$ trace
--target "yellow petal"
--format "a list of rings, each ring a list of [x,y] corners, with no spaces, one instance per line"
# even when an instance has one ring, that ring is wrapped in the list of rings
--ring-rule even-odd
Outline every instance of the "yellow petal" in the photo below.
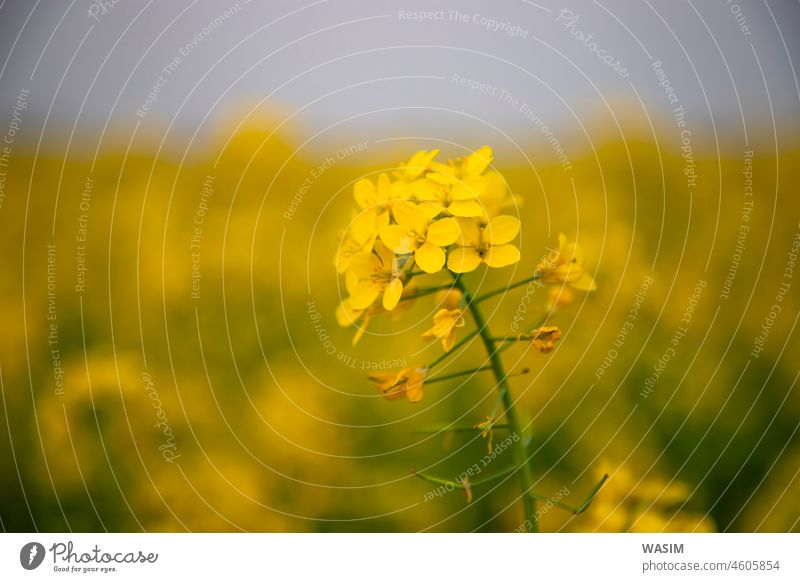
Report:
[[[597,286],[591,275],[589,273],[583,272],[582,276],[575,281],[571,282],[571,285],[576,289],[586,291],[593,291],[597,289]]]
[[[407,399],[412,403],[419,402],[423,397],[423,385],[426,373],[426,370],[417,368],[408,377],[405,391]]]
[[[359,310],[353,309],[349,299],[345,299],[340,303],[335,312],[337,322],[340,326],[345,327],[355,324],[355,323],[363,313],[363,310]]]
[[[565,250],[567,243],[567,238],[565,234],[560,232],[559,237],[559,254],[563,254]]]
[[[371,281],[362,281],[356,288],[350,298],[351,306],[355,309],[365,309],[373,303],[380,293],[381,289],[381,286]]]
[[[435,273],[441,270],[445,262],[445,252],[438,246],[429,242],[426,242],[416,250],[415,259],[418,266],[427,273]]]
[[[391,198],[391,185],[389,177],[386,173],[381,173],[378,179],[376,202],[381,203],[389,201]]]
[[[433,181],[425,179],[415,181],[406,188],[407,196],[416,198],[422,200],[434,201],[442,198],[442,186]]]
[[[353,240],[360,245],[365,244],[371,236],[375,234],[377,214],[376,208],[370,208],[361,212],[351,223],[348,231]]]
[[[487,265],[494,268],[501,268],[515,263],[520,260],[520,254],[518,249],[514,245],[503,244],[505,245],[491,246],[484,259]]]
[[[412,231],[418,234],[424,234],[428,221],[422,211],[414,204],[407,201],[399,201],[394,204],[392,209],[393,215],[397,224],[405,226]]]
[[[518,234],[520,229],[520,222],[517,218],[507,215],[501,215],[491,219],[484,231],[484,240],[492,245],[502,245],[507,243],[514,239]]]
[[[380,238],[387,247],[396,253],[401,254],[407,254],[414,251],[416,244],[416,239],[410,235],[410,230],[407,226],[394,224],[385,226],[380,229]]]
[[[375,196],[376,192],[375,187],[371,181],[367,179],[361,179],[354,184],[354,197],[359,206],[365,209],[374,204]]]
[[[476,220],[471,218],[464,218],[460,217],[456,218],[461,234],[459,245],[464,246],[473,246],[477,247],[481,243],[482,235],[480,227]]]
[[[345,287],[348,293],[351,294],[354,292],[361,280],[357,273],[352,270],[348,270],[345,274]]]
[[[467,157],[464,163],[464,174],[467,176],[473,176],[480,175],[488,166],[493,160],[493,150],[488,146],[484,146]]]
[[[470,272],[476,269],[481,263],[481,259],[476,250],[472,247],[460,247],[450,251],[447,264],[450,271],[457,273],[461,273]]]
[[[447,246],[455,242],[459,237],[460,233],[459,226],[453,218],[443,218],[430,224],[427,233],[427,241],[441,247]]]
[[[438,202],[432,202],[424,201],[419,203],[417,207],[423,214],[428,220],[431,220],[440,214],[445,208]]]
[[[390,311],[396,307],[402,294],[403,286],[402,282],[398,279],[392,279],[384,293],[382,303],[385,310]]]
[[[381,270],[381,264],[376,256],[369,252],[361,252],[353,255],[350,261],[348,272],[352,272],[356,276],[361,279],[369,278]]]
[[[483,194],[487,187],[487,183],[485,179],[481,178],[471,178],[453,185],[452,190],[452,196],[454,200],[473,200]]]
[[[485,215],[483,206],[477,200],[458,200],[451,202],[447,209],[452,216],[469,218],[476,217],[481,217]]]

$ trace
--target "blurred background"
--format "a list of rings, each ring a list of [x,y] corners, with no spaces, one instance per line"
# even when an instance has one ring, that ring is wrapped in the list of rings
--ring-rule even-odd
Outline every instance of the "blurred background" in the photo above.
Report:
[[[412,475],[413,469],[454,479],[487,454],[481,434],[430,432],[431,427],[478,424],[490,414],[496,398],[490,376],[431,384],[419,404],[385,401],[366,378],[369,368],[429,364],[442,347],[421,339],[438,304],[422,298],[398,319],[376,318],[357,346],[333,314],[345,291],[333,263],[341,232],[351,218],[353,182],[396,167],[419,149],[441,149],[440,159],[455,159],[487,144],[519,205],[521,261],[516,266],[466,276],[472,289],[487,291],[529,276],[562,232],[580,244],[599,289],[581,294],[552,317],[564,335],[550,355],[515,346],[504,353],[507,369],[531,372],[512,379],[512,388],[531,427],[536,493],[578,506],[604,471],[611,476],[588,511],[576,516],[543,502],[540,517],[545,531],[798,531],[800,527],[800,398],[797,381],[800,220],[800,94],[795,67],[800,60],[800,5],[780,2],[528,2],[277,2],[79,0],[68,3],[11,1],[0,3],[0,248],[5,274],[0,280],[0,527],[6,531],[513,531],[524,520],[513,478],[475,489],[471,504],[458,491],[432,496],[435,486]],[[528,293],[521,287],[486,303],[495,335],[511,334],[515,316],[530,326],[546,310],[547,288]],[[486,357],[475,341],[447,362],[447,372],[478,366]],[[499,473],[511,463],[501,455],[481,476]]]

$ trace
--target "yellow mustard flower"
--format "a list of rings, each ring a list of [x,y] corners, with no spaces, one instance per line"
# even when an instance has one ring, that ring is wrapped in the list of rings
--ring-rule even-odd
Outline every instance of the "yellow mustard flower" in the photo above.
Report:
[[[350,294],[349,301],[349,307],[356,310],[367,309],[382,293],[382,307],[388,311],[394,310],[403,292],[403,278],[405,274],[400,260],[381,241],[376,241],[374,251],[358,253],[351,258],[345,281],[347,289]]]
[[[433,327],[422,334],[423,338],[429,337],[436,338],[441,340],[445,352],[449,352],[455,344],[456,334],[456,328],[464,327],[463,311],[460,309],[440,309],[433,317],[434,323]]]
[[[458,248],[450,251],[448,259],[448,268],[455,273],[471,272],[483,263],[495,268],[504,267],[518,262],[520,258],[519,250],[514,245],[508,244],[519,234],[520,224],[517,218],[505,214],[491,219],[487,225],[482,227],[475,219],[457,219],[461,234]]]
[[[583,270],[584,257],[581,247],[576,243],[568,243],[565,235],[562,232],[559,236],[559,248],[550,252],[538,265],[537,270],[541,277],[541,282],[554,284],[566,283],[579,290],[590,291],[596,290],[597,286],[591,275]]]
[[[446,247],[455,242],[459,235],[459,228],[454,219],[448,217],[433,221],[416,205],[407,201],[399,201],[393,206],[392,213],[397,224],[391,224],[382,227],[379,232],[381,240],[398,255],[405,255],[413,253],[416,264],[424,271],[428,273],[438,272],[445,265],[445,253],[442,247]]]
[[[555,348],[555,342],[561,338],[561,330],[556,326],[547,326],[538,328],[530,333],[532,347],[542,353],[549,353]]]
[[[422,399],[424,382],[428,372],[427,368],[422,367],[410,368],[411,367],[392,372],[378,372],[370,374],[368,378],[376,384],[383,396],[389,400],[397,400],[405,397],[409,402],[414,403],[418,402]]]
[[[346,272],[353,256],[359,253],[372,251],[379,229],[388,224],[390,218],[388,212],[379,212],[374,208],[369,208],[356,215],[346,230],[341,236],[341,240],[335,259],[337,270],[340,274]]]
[[[363,209],[373,209],[380,213],[389,209],[392,197],[391,181],[386,173],[380,173],[376,187],[371,180],[365,178],[356,182],[354,186],[354,197],[359,206]]]
[[[394,173],[402,180],[405,181],[413,181],[420,177],[429,167],[432,161],[438,154],[440,150],[437,149],[428,151],[424,150],[417,151],[408,161],[402,164],[400,169]]]

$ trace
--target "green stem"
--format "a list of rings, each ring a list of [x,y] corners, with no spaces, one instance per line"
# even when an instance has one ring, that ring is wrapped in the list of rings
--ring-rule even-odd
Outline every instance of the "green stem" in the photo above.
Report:
[[[426,379],[425,382],[426,385],[433,383],[447,380],[484,371],[487,371],[492,369],[491,365],[486,365],[481,367],[462,371],[454,373],[436,377],[431,379]]]
[[[471,296],[465,284],[460,276],[453,274],[455,286],[462,291],[466,305],[471,312],[477,328],[477,332],[481,337],[491,364],[505,411],[506,420],[512,434],[516,434],[520,437],[513,445],[511,449],[515,468],[519,473],[525,514],[525,518],[530,524],[530,531],[538,532],[538,521],[536,515],[536,497],[533,492],[533,479],[526,449],[522,436],[523,432],[516,411],[504,367],[495,343],[492,338],[489,328],[476,302]]]
[[[437,358],[430,364],[427,367],[429,371],[443,361],[450,355],[454,353],[461,347],[467,343],[478,334],[477,330],[470,332],[466,335],[459,341],[449,351],[445,352]]]
[[[474,299],[474,303],[478,304],[499,294],[504,293],[541,278],[542,275],[536,274],[533,276],[522,280],[502,288],[489,292]]]

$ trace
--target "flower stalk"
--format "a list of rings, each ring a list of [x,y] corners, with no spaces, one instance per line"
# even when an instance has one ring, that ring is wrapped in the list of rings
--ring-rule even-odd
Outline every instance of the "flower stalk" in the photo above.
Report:
[[[478,305],[473,299],[462,278],[458,275],[454,275],[455,286],[463,293],[465,303],[472,315],[476,326],[487,353],[493,371],[504,410],[507,424],[511,433],[522,436],[523,430],[514,406],[515,402],[511,394],[507,376],[501,359],[487,323]],[[536,508],[537,500],[533,490],[533,477],[525,444],[524,439],[520,438],[511,448],[513,462],[519,474],[526,523],[529,523],[529,532],[539,532]]]

